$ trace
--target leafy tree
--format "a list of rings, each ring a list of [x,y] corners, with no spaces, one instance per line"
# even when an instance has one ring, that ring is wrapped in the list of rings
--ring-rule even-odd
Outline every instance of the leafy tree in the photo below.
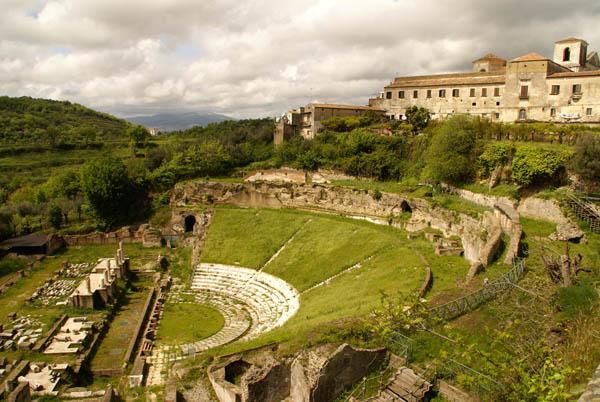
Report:
[[[592,181],[600,181],[600,136],[590,133],[588,134],[583,134],[578,137],[575,147],[575,152],[572,159],[571,168],[584,179]]]
[[[79,176],[77,172],[73,170],[61,170],[50,177],[44,186],[49,196],[53,198],[62,197],[66,197],[71,199],[77,196],[81,190],[81,185]]]
[[[406,110],[405,114],[408,122],[412,127],[414,134],[422,131],[426,128],[430,121],[431,117],[430,112],[426,108],[415,106],[411,106]]]
[[[150,137],[149,132],[144,127],[140,125],[135,125],[137,126],[132,126],[127,129],[127,136],[129,137],[131,145],[134,149],[138,148],[142,148],[146,146]]]
[[[53,228],[58,229],[61,227],[63,218],[62,212],[61,208],[57,205],[54,204],[49,207],[48,212],[48,221],[51,225]]]
[[[539,184],[560,179],[561,174],[564,173],[566,164],[570,156],[567,151],[542,148],[530,145],[526,145],[517,148],[512,164],[512,176],[515,181],[522,185],[528,186],[532,184]]]
[[[105,158],[91,161],[82,167],[81,178],[82,191],[94,214],[98,218],[106,225],[110,226],[123,218],[132,203],[131,197],[135,191],[127,173],[127,170],[122,161],[116,158]]]
[[[434,130],[433,136],[426,155],[427,169],[427,174],[429,178],[437,182],[443,182],[456,183],[463,182],[469,179],[474,175],[475,169],[475,162],[477,157],[476,136],[471,118],[464,116],[457,116],[448,120]]]
[[[313,171],[317,170],[318,168],[323,162],[319,154],[315,151],[311,149],[299,156],[298,163],[301,169]]]

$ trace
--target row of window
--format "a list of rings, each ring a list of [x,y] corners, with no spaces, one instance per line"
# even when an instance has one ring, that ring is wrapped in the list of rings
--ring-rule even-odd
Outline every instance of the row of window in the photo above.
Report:
[[[439,89],[438,92],[438,98],[446,98],[446,89]],[[406,94],[404,90],[400,90],[398,93],[398,99],[406,99]],[[460,97],[460,89],[452,89],[452,97]],[[488,97],[488,88],[481,88],[481,97]],[[413,90],[412,97],[414,99],[419,99],[419,90]],[[494,97],[500,97],[500,88],[494,88]],[[470,97],[476,97],[476,89],[471,87],[470,92]],[[432,90],[428,89],[426,92],[426,98],[432,98]],[[392,99],[393,93],[389,90],[386,94],[386,99]]]
[[[574,84],[572,87],[572,94],[577,95],[581,95],[582,91],[581,84]],[[552,85],[550,95],[559,95],[561,90],[561,86],[559,85]]]
[[[593,115],[593,109],[591,108],[586,108],[586,116],[589,117]],[[556,108],[551,108],[550,111],[550,116],[552,117],[556,117],[557,112]]]
[[[523,99],[527,99],[528,97],[528,90],[529,86],[527,85],[522,85],[520,89],[520,98]],[[581,84],[574,84],[572,87],[572,94],[575,95],[582,95],[582,93]],[[558,95],[560,94],[561,86],[559,85],[552,85],[550,95]]]
[[[522,85],[520,89],[520,98],[524,99],[528,99],[528,85]],[[582,89],[581,84],[574,84],[572,87],[572,95],[582,95]],[[552,85],[550,95],[559,95],[561,90],[561,85]],[[446,98],[446,89],[440,89],[438,92],[438,98]],[[398,99],[406,99],[406,94],[404,90],[400,90],[398,93]],[[452,89],[452,97],[460,97],[460,89]],[[481,97],[488,97],[488,88],[481,88]],[[495,87],[493,97],[500,97],[500,88]],[[419,90],[413,90],[412,97],[414,99],[419,99]],[[471,88],[469,95],[471,97],[475,97],[477,96],[475,88]],[[392,99],[393,95],[392,91],[386,91],[386,99]],[[426,92],[426,98],[432,98],[432,90],[428,89]]]

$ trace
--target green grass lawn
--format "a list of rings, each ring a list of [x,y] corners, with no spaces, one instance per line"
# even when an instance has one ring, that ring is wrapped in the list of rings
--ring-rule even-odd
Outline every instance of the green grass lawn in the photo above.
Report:
[[[209,229],[208,240],[202,257],[202,261],[231,264],[235,261],[255,261],[255,267],[270,257],[289,237],[296,229],[300,228],[294,238],[278,256],[264,268],[265,272],[281,277],[302,291],[342,271],[358,262],[364,261],[361,267],[342,274],[324,285],[302,294],[299,312],[281,327],[245,344],[235,344],[210,353],[229,353],[276,341],[299,345],[306,341],[314,332],[343,321],[365,316],[375,308],[381,306],[382,296],[395,297],[415,292],[420,287],[425,276],[424,264],[418,254],[422,254],[432,269],[434,276],[434,284],[429,298],[442,293],[455,292],[457,282],[464,279],[470,265],[460,256],[439,257],[435,255],[433,245],[423,238],[408,240],[404,231],[390,227],[333,215],[287,210],[267,210],[224,208],[217,208],[213,225]],[[232,231],[235,222],[243,228],[252,227],[251,233],[244,230]],[[282,229],[273,226],[287,226],[290,221],[295,225],[282,234]],[[239,249],[244,242],[254,244],[252,248],[245,247],[242,254]],[[236,255],[235,259],[228,256],[226,250]],[[374,256],[365,262],[367,256]],[[279,234],[275,239],[274,232]]]
[[[265,263],[309,218],[304,214],[291,211],[284,214],[276,210],[265,210],[225,208],[219,208],[216,213],[207,238],[206,245],[201,258],[205,262],[217,262],[257,269]]]
[[[137,283],[138,289],[135,291],[129,290],[124,297],[124,299],[108,329],[97,350],[91,361],[91,370],[104,369],[116,369],[121,368],[124,362],[124,358],[130,342],[135,336],[135,331],[142,314],[144,305],[150,290],[148,289],[149,283]]]
[[[204,339],[218,332],[224,326],[224,318],[217,309],[207,305],[199,304],[193,303],[168,303],[165,307],[164,313],[161,319],[157,337],[157,344],[173,345],[189,343]]]

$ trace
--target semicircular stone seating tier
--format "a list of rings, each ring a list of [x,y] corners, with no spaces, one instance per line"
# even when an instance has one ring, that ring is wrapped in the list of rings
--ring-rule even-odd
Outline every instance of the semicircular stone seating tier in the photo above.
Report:
[[[191,289],[197,293],[196,302],[211,305],[219,310],[224,318],[224,326],[218,333],[200,341],[180,346],[183,355],[190,355],[240,339],[248,340],[282,325],[299,310],[299,293],[295,288],[283,280],[272,275],[252,269],[221,264],[201,263],[196,268],[192,281]]]

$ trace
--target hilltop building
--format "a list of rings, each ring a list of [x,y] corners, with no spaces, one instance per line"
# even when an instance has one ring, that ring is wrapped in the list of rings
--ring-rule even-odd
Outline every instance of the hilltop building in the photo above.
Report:
[[[487,118],[493,121],[510,122],[530,120],[561,123],[571,122],[586,123],[600,123],[600,60],[597,52],[588,52],[588,43],[583,39],[571,38],[556,42],[552,60],[537,53],[532,53],[507,61],[491,53],[473,61],[473,72],[419,76],[398,77],[385,87],[378,98],[368,100],[371,107],[384,110],[391,119],[403,119],[407,108],[414,105],[428,109],[434,119],[444,118],[456,114],[467,114]]]
[[[322,121],[334,117],[357,116],[369,111],[380,113],[386,113],[384,109],[378,107],[335,104],[311,103],[298,109],[290,110],[279,119],[276,125],[274,139],[275,145],[279,145],[284,141],[296,135],[300,135],[307,139],[312,139],[322,128]]]

